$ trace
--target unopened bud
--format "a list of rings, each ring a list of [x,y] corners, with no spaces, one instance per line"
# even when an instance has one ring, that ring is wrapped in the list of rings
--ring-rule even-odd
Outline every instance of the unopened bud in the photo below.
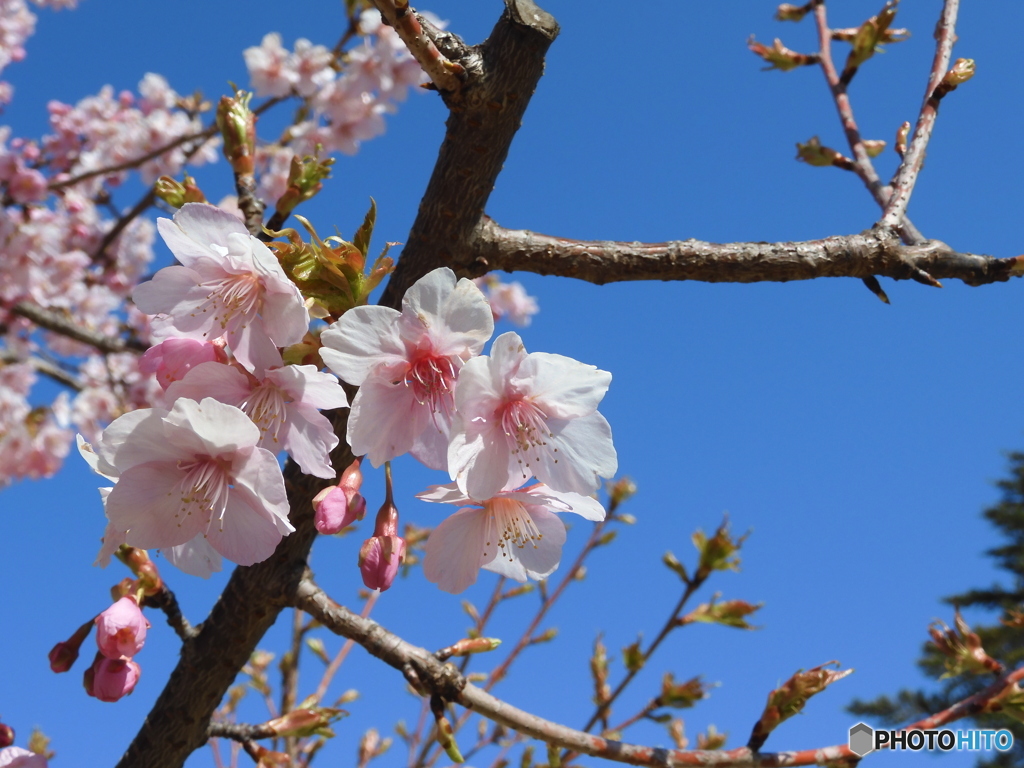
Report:
[[[796,22],[802,20],[809,10],[813,7],[813,2],[803,6],[796,6],[789,3],[783,3],[778,6],[775,17],[779,21],[791,21]]]
[[[622,653],[622,661],[628,672],[637,672],[643,667],[646,660],[641,647],[641,639],[639,638],[635,642],[623,648]]]
[[[344,710],[324,707],[294,709],[285,715],[267,722],[263,725],[279,737],[306,737],[314,735],[320,735],[331,737],[335,734],[329,727],[331,723],[347,714]]]
[[[818,167],[836,166],[848,170],[853,168],[853,162],[836,150],[821,144],[818,137],[814,136],[805,143],[797,143],[797,159],[810,165]]]
[[[708,697],[707,689],[699,676],[682,683],[676,683],[672,673],[665,673],[662,682],[661,692],[657,699],[659,706],[665,706],[677,708],[690,708],[698,701]]]
[[[770,692],[766,706],[760,719],[755,725],[748,744],[749,748],[755,751],[759,750],[771,732],[783,721],[802,711],[809,698],[821,692],[829,685],[851,674],[854,670],[831,670],[825,668],[834,665],[838,667],[839,663],[834,660],[806,671],[801,670],[796,673],[780,687]]]
[[[552,641],[557,637],[558,633],[557,628],[552,627],[539,634],[531,638],[529,642],[530,645],[538,644]]]
[[[887,144],[886,140],[863,140],[862,144],[868,156],[873,158],[879,156],[884,150]]]
[[[667,551],[661,561],[679,576],[683,582],[689,585],[691,582],[685,567],[674,555],[671,551]]]
[[[634,481],[627,476],[625,476],[607,484],[607,491],[610,498],[610,506],[614,508],[620,505],[635,495],[637,491],[637,487]]]
[[[491,651],[497,648],[501,644],[501,640],[496,638],[481,637],[463,639],[437,652],[435,656],[441,660],[445,660],[454,656],[467,656],[471,654]]]
[[[726,733],[719,733],[714,725],[709,725],[706,732],[698,734],[697,739],[697,748],[700,750],[717,750],[722,748],[725,744],[728,734]]]
[[[782,44],[780,39],[776,38],[772,47],[768,47],[758,42],[752,36],[748,41],[748,48],[771,65],[765,69],[778,69],[784,71],[791,70],[801,66],[817,64],[820,58],[817,54],[801,54],[789,49]]]
[[[14,743],[15,733],[12,727],[4,723],[0,723],[0,748],[4,748],[10,746]]]
[[[334,162],[333,157],[321,161],[318,156],[306,156],[300,159],[297,155],[292,158],[286,189],[276,203],[276,213],[281,214],[290,214],[298,204],[314,197],[322,188],[324,179],[330,178],[330,169]]]
[[[904,121],[901,125],[896,134],[894,148],[897,154],[902,158],[906,151],[907,147],[907,141],[911,125],[910,121]]]
[[[79,627],[68,640],[57,643],[48,655],[51,671],[59,673],[68,671],[78,657],[82,643],[91,631],[94,624],[92,619]]]
[[[945,75],[942,82],[949,87],[950,90],[970,80],[975,74],[975,60],[961,58],[956,60],[953,66]]]
[[[217,108],[216,123],[223,138],[223,152],[236,174],[252,174],[254,170],[255,146],[255,125],[256,117],[249,107],[252,93],[237,91],[234,97],[222,97]]]

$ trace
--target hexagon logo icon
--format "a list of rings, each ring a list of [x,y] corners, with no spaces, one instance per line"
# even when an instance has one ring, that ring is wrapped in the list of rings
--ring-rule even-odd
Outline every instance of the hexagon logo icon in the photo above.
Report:
[[[848,745],[851,751],[860,757],[864,757],[874,750],[874,744],[873,729],[865,723],[860,722],[850,728],[849,732]]]

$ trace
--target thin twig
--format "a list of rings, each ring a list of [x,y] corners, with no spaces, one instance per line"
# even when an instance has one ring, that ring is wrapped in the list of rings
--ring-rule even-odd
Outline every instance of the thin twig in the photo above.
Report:
[[[456,702],[493,721],[555,747],[620,762],[659,768],[671,766],[716,766],[720,768],[756,768],[778,766],[824,765],[831,761],[856,759],[846,744],[782,753],[754,753],[747,747],[720,751],[667,749],[635,745],[603,738],[544,719],[514,707],[464,679],[452,665],[440,662],[428,650],[410,644],[369,619],[363,619],[335,603],[315,584],[308,572],[298,587],[295,602],[330,630],[356,641],[369,652],[397,670],[414,669],[421,684],[447,701]],[[1024,666],[1002,676],[988,687],[941,712],[909,725],[905,729],[931,729],[983,711],[1016,683],[1024,679]]]
[[[168,623],[183,642],[189,642],[199,633],[183,615],[174,593],[165,586],[162,590],[154,595],[146,596],[143,604],[148,607],[153,607],[163,611],[166,615]]]
[[[945,0],[941,17],[936,29],[936,49],[925,95],[914,133],[901,162],[892,185],[893,189],[877,227],[894,228],[904,215],[924,160],[925,153],[938,113],[938,100],[932,98],[949,68],[953,45],[956,39],[955,28],[960,0]]]
[[[214,722],[209,725],[207,733],[209,738],[225,738],[241,742],[276,737],[275,729],[269,727],[265,724],[258,725],[234,723],[220,723]]]
[[[35,371],[77,391],[81,391],[85,385],[80,379],[53,362],[34,356],[24,358],[10,351],[0,352],[0,362],[6,365],[17,364],[26,364],[31,366]]]
[[[327,667],[319,684],[314,694],[314,707],[322,701],[333,678],[351,650],[354,645],[353,639],[348,639]],[[364,619],[368,617],[381,593],[375,590],[370,592],[360,616]]]

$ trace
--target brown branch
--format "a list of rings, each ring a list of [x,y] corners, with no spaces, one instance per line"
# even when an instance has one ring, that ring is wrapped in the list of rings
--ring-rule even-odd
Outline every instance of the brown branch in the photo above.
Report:
[[[313,706],[318,706],[326,694],[330,684],[338,670],[355,644],[353,640],[348,639],[327,667],[313,696]],[[381,593],[375,590],[368,597],[360,615],[363,619],[368,617]]]
[[[181,612],[180,607],[173,592],[165,586],[160,592],[146,597],[142,605],[148,607],[153,607],[163,611],[166,615],[168,623],[183,642],[189,642],[198,634],[198,630],[191,625]]]
[[[451,104],[461,101],[461,92],[467,73],[462,64],[450,60],[440,51],[435,43],[436,30],[421,20],[409,5],[408,0],[373,0],[373,4],[377,7],[387,24],[393,28],[430,78],[433,85]]]
[[[77,391],[81,391],[86,385],[70,372],[62,368],[58,365],[48,360],[34,356],[22,357],[15,353],[3,350],[0,354],[0,362],[6,365],[17,364],[28,364],[37,372],[57,382]]]
[[[226,723],[211,723],[207,731],[208,738],[225,738],[241,742],[251,741],[258,739],[273,738],[277,736],[276,731],[265,724],[254,725],[250,724]]]
[[[894,235],[879,231],[807,241],[777,243],[749,242],[718,244],[695,240],[650,243],[572,240],[505,228],[486,218],[469,249],[461,257],[458,266],[468,275],[479,276],[490,270],[524,270],[540,274],[573,277],[598,284],[639,280],[696,280],[708,282],[748,282],[802,280],[829,277],[865,277],[881,275],[897,279],[922,280],[921,273],[940,278],[956,278],[971,286],[1003,281],[1024,272],[1024,262],[1019,258],[998,258],[955,251],[942,242],[933,240],[914,246],[902,245]]]
[[[552,746],[614,761],[659,768],[674,766],[716,766],[720,768],[819,765],[838,760],[857,759],[846,745],[779,753],[756,753],[746,747],[726,751],[672,750],[635,745],[603,738],[558,724],[516,708],[466,681],[453,665],[442,663],[427,650],[410,644],[371,620],[362,618],[333,602],[306,574],[296,593],[296,604],[333,632],[354,640],[370,653],[415,681],[425,691],[460,704],[493,721]],[[997,701],[999,695],[1024,678],[1023,667],[1001,677],[985,689],[941,712],[907,726],[906,730],[935,728],[958,719],[976,714]]]
[[[118,353],[128,351],[146,351],[148,347],[137,340],[114,338],[83,327],[62,315],[49,309],[45,309],[27,301],[21,301],[10,308],[10,313],[26,318],[38,326],[91,346],[104,353]]]
[[[506,10],[485,42],[467,49],[459,62],[466,70],[469,80],[463,90],[463,103],[450,113],[436,163],[398,264],[388,283],[381,303],[396,307],[403,293],[418,277],[440,266],[454,265],[471,244],[488,199],[543,70],[545,53],[559,32],[555,19],[528,0],[506,0]]]
[[[847,90],[847,85],[837,72],[831,52],[832,32],[828,25],[826,8],[823,2],[814,7],[815,20],[819,41],[820,64],[834,101],[837,112],[853,156],[853,170],[861,179],[880,207],[885,208],[891,196],[891,188],[883,184],[874,167],[861,137]],[[907,245],[923,244],[925,238],[908,219],[904,218],[897,230]]]
[[[945,0],[941,17],[936,29],[936,49],[924,100],[912,138],[903,157],[892,185],[893,190],[877,226],[892,229],[904,215],[924,160],[925,153],[938,113],[938,100],[933,98],[949,67],[953,46],[956,39],[955,28],[960,0]]]

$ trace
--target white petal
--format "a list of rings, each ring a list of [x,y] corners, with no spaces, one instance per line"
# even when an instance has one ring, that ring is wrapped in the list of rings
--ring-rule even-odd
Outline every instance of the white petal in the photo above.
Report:
[[[272,453],[265,449],[258,448],[237,454],[231,468],[234,484],[231,494],[238,494],[251,507],[255,509],[273,524],[281,535],[287,535],[295,530],[288,520],[290,508],[280,466]]]
[[[118,475],[135,465],[155,461],[174,461],[184,458],[188,458],[191,454],[168,442],[166,438],[163,417],[166,412],[155,409],[139,409],[118,417],[104,430],[94,447],[100,459],[100,468],[105,463],[107,469],[114,468],[114,472],[104,472],[110,475]]]
[[[537,484],[518,494],[507,494],[518,498],[525,495],[528,500],[518,499],[529,505],[539,504],[551,509],[576,513],[588,520],[595,521],[603,521],[606,516],[606,511],[598,500],[591,496],[570,492],[557,491],[543,484]]]
[[[185,329],[193,331],[213,320],[200,312],[198,308],[207,298],[207,290],[198,286],[203,280],[195,270],[182,266],[171,266],[159,270],[151,280],[139,284],[132,292],[132,299],[140,311],[151,315],[175,312],[172,322],[177,328],[179,321]]]
[[[554,513],[536,507],[527,510],[541,534],[541,538],[527,543],[521,547],[506,541],[504,550],[512,556],[513,560],[518,562],[529,578],[540,580],[550,575],[559,565],[562,548],[566,539],[566,533],[564,525]],[[494,567],[502,558],[500,557],[483,568],[508,575],[505,571],[499,571]]]
[[[185,573],[203,578],[209,578],[212,573],[222,570],[222,557],[212,547],[204,535],[199,534],[187,543],[173,547],[163,549],[162,551],[167,560]]]
[[[463,416],[466,424],[480,419],[489,420],[494,419],[496,411],[502,403],[503,382],[495,383],[492,359],[485,356],[471,358],[460,370],[455,392],[455,411]]]
[[[225,338],[237,361],[258,377],[262,377],[265,370],[280,366],[283,362],[277,346],[268,333],[261,317],[245,318],[238,316],[229,323]]]
[[[173,220],[159,219],[157,223],[159,232],[170,249],[181,263],[187,266],[195,259],[206,258],[217,255],[209,246],[213,244],[227,248],[228,244],[228,235],[233,232],[249,235],[241,220],[213,205],[201,203],[187,203],[174,216]]]
[[[457,483],[430,486],[427,490],[415,495],[419,499],[430,502],[456,504],[465,504],[472,500],[458,488]]]
[[[266,372],[266,378],[285,391],[295,400],[318,409],[334,409],[348,406],[347,395],[334,375],[320,371],[313,365],[288,365]]]
[[[165,434],[168,441],[195,455],[221,456],[233,454],[241,449],[254,447],[260,440],[260,429],[238,408],[207,397],[200,402],[180,397],[165,418]]]
[[[287,418],[282,445],[305,474],[326,478],[336,478],[336,473],[330,462],[329,453],[339,444],[339,439],[333,430],[330,420],[314,408],[300,403],[293,403],[287,406]]]
[[[429,272],[414,283],[406,292],[402,300],[403,310],[414,316],[437,318],[442,314],[445,303],[456,285],[457,279],[453,271],[445,266]]]
[[[180,483],[184,473],[173,464],[164,462],[152,462],[131,467],[123,473],[106,500],[106,512],[114,531],[125,531],[125,542],[131,546],[146,549],[176,546],[191,540],[206,524],[207,520],[205,516],[192,513],[183,515]]]
[[[554,489],[588,495],[599,488],[602,478],[611,478],[617,470],[617,456],[614,448],[609,424],[598,411],[587,416],[566,421],[551,419],[547,422],[552,434],[548,439],[548,450],[539,453],[538,463],[530,465],[537,479]]]
[[[348,441],[355,455],[366,455],[374,467],[378,467],[383,463],[409,451],[418,435],[424,428],[430,416],[430,409],[416,401],[410,387],[372,376],[364,381],[352,404],[347,429]]]
[[[489,516],[481,509],[466,508],[458,511],[446,519],[432,531],[426,543],[423,569],[425,577],[444,591],[454,594],[460,593],[476,581],[478,572],[485,559],[492,559],[497,549],[496,536],[492,537],[492,546],[485,548],[489,524]]]
[[[252,388],[250,381],[243,373],[233,366],[213,361],[200,364],[189,370],[183,378],[171,384],[165,392],[168,403],[183,398],[198,402],[208,396],[220,402],[238,407],[250,395]]]
[[[415,283],[403,297],[402,332],[407,342],[417,344],[425,331],[436,354],[446,356],[465,356],[478,354],[493,332],[493,316],[485,297],[474,283],[466,279],[456,280],[454,273],[449,268],[443,267],[430,272]]]
[[[423,428],[414,440],[409,452],[415,458],[429,468],[441,471],[447,471],[448,467],[447,459],[451,428],[449,416],[442,411],[430,412]]]
[[[209,543],[219,554],[240,565],[251,565],[265,560],[272,555],[283,536],[274,522],[265,515],[262,510],[255,508],[249,504],[242,494],[231,492],[224,514],[223,521],[214,518],[206,532]]]
[[[485,500],[493,497],[509,484],[510,474],[509,467],[510,453],[506,439],[499,426],[493,424],[467,425],[462,417],[457,414],[454,421],[448,455],[449,473],[459,486],[472,499]]]
[[[397,325],[400,313],[390,308],[377,306],[359,306],[350,310],[321,334],[322,347],[320,353],[326,365],[343,380],[359,387],[376,366],[392,366],[407,363],[407,351],[399,335]]]
[[[568,419],[581,417],[594,413],[607,390],[612,378],[610,373],[561,355],[537,352],[527,355],[510,381],[519,392],[528,393],[531,400],[538,404],[550,418]]]
[[[491,347],[489,370],[491,378],[491,387],[495,392],[503,394],[508,388],[510,381],[520,366],[528,357],[525,347],[519,335],[514,332],[507,332],[496,338]]]
[[[287,288],[281,286],[279,290],[269,291],[265,296],[262,311],[262,320],[269,336],[278,347],[286,347],[300,342],[309,328],[310,321],[308,311],[305,306],[301,294],[293,283],[287,280]]]

